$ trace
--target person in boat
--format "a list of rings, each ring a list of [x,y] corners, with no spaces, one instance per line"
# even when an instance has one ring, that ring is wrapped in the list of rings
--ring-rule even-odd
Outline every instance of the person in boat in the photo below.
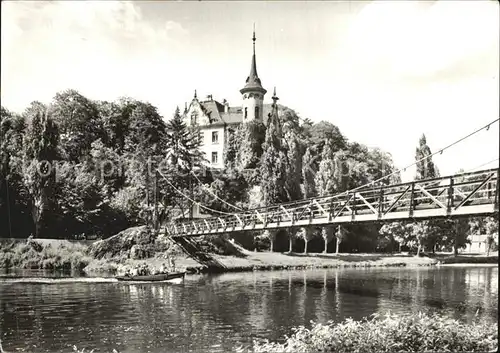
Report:
[[[176,268],[175,270],[175,261],[174,257],[170,257],[170,266],[172,271],[175,272]]]
[[[166,265],[164,264],[166,263],[162,263],[160,267],[159,272],[160,274],[164,274],[168,273],[168,269]]]

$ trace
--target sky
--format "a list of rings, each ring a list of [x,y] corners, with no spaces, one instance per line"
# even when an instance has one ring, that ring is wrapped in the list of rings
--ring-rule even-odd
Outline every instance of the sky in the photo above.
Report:
[[[219,102],[226,98],[233,107],[241,104],[241,89],[250,70],[252,47],[252,29],[255,22],[258,75],[268,92],[264,100],[270,103],[274,85],[281,103],[295,110],[301,117],[316,121],[325,120],[337,125],[348,139],[391,152],[397,168],[413,164],[419,137],[424,133],[432,151],[436,151],[499,117],[499,4],[495,1],[406,1],[308,1],[234,1],[119,2],[107,1],[1,1],[1,104],[10,110],[20,112],[34,100],[48,103],[57,92],[71,88],[92,99],[113,100],[124,95],[152,103],[167,120],[177,107],[191,100],[195,89],[201,99],[211,93]],[[499,130],[497,121],[489,130],[477,134],[433,159],[443,176],[464,169],[498,167],[498,160],[485,165],[499,156]],[[414,169],[410,168],[402,174],[405,181],[413,176]]]

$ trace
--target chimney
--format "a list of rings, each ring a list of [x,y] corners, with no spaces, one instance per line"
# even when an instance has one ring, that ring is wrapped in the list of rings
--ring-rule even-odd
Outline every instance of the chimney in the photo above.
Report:
[[[224,111],[226,113],[228,113],[229,109],[229,104],[226,99],[223,99]]]

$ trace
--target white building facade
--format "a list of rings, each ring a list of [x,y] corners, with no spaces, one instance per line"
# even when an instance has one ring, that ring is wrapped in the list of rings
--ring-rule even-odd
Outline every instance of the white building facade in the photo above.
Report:
[[[208,167],[216,169],[223,169],[225,164],[224,157],[224,151],[227,146],[229,129],[234,129],[243,123],[258,120],[266,123],[268,114],[272,111],[272,104],[264,104],[264,98],[267,91],[262,85],[257,73],[256,57],[255,52],[255,31],[253,37],[253,52],[250,73],[246,80],[245,85],[240,91],[242,97],[242,101],[240,105],[231,107],[225,99],[221,102],[217,101],[210,95],[204,100],[199,100],[196,91],[192,100],[189,105],[186,103],[182,117],[187,126],[198,126],[200,131],[202,144],[201,149],[207,162]]]

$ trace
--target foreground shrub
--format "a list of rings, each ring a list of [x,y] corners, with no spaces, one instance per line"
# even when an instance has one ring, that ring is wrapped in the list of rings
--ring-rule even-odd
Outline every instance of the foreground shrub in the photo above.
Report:
[[[314,324],[311,330],[302,326],[294,329],[294,333],[291,337],[287,337],[283,344],[266,341],[264,343],[254,342],[254,352],[261,352],[389,352],[492,352],[498,350],[498,329],[496,324],[479,323],[467,324],[448,318],[436,315],[421,314],[397,316],[389,314],[383,317],[375,316],[369,320],[356,321],[349,319],[342,323]]]
[[[81,270],[90,262],[90,257],[86,255],[86,246],[78,243],[63,242],[58,244],[58,246],[53,246],[50,244],[43,244],[29,237],[25,243],[20,242],[8,247],[3,248],[0,252],[0,268],[46,269],[57,270]]]

